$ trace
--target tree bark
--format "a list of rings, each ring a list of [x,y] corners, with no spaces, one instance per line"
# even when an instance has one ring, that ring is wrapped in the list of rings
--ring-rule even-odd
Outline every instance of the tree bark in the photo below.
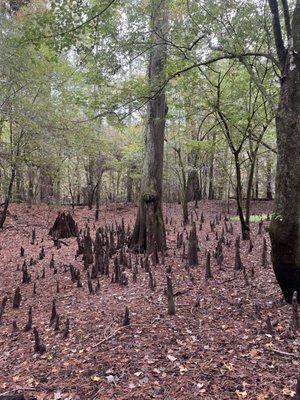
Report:
[[[256,170],[255,175],[256,173],[255,180],[255,196],[254,196],[257,201],[259,198],[259,166],[258,157],[256,157]]]
[[[199,176],[199,151],[193,148],[188,155],[188,164],[190,169],[187,175],[187,179],[186,196],[188,202],[193,201],[197,204],[198,201],[201,200],[201,194]],[[199,140],[198,135],[198,129],[196,125],[195,121],[191,121],[191,138],[194,140]],[[188,119],[188,112],[187,117]]]
[[[17,168],[16,173],[16,186],[15,190],[16,190],[15,194],[15,198],[16,202],[17,202],[21,203],[23,200],[23,192],[24,194],[23,185],[23,178],[22,173],[19,168],[18,170]]]
[[[152,0],[152,12],[151,19],[152,41],[156,44],[152,48],[150,56],[149,67],[149,82],[151,90],[150,99],[148,106],[148,122],[146,132],[145,154],[143,167],[142,182],[140,197],[139,207],[133,234],[131,240],[130,247],[138,251],[143,251],[152,252],[156,249],[160,251],[165,248],[165,231],[162,208],[162,185],[164,144],[165,122],[167,109],[164,89],[161,89],[161,85],[164,81],[165,77],[166,51],[166,43],[161,39],[166,36],[167,24],[167,0]]]
[[[33,171],[29,166],[28,171],[28,190],[27,197],[28,207],[31,208],[32,206],[34,195],[34,173]]]
[[[44,165],[40,170],[40,201],[49,204],[49,203],[53,196],[54,191],[53,188],[53,180],[50,172],[51,170],[49,166]]]
[[[259,147],[265,131],[266,131],[267,127],[268,126],[265,126],[260,134],[255,146],[253,147],[252,139],[252,135],[250,133],[249,142],[249,148],[250,148],[249,152],[250,166],[247,185],[246,204],[246,224],[250,229],[250,225],[251,203],[251,193],[252,193],[255,170],[258,170],[257,160]]]
[[[100,194],[101,190],[102,178],[104,171],[104,158],[102,154],[100,153],[99,152],[97,163],[98,163],[97,167],[97,171],[98,175],[97,180],[95,192],[96,203],[95,220],[97,221],[99,220],[100,204]]]
[[[236,153],[234,153],[235,166],[236,172],[236,187],[237,207],[238,213],[241,225],[241,229],[242,235],[243,240],[249,240],[250,236],[250,228],[245,218],[243,210],[242,198],[242,182],[241,169],[239,159],[239,155]]]
[[[181,150],[182,149],[173,147],[174,151],[177,153],[178,157],[179,165],[181,173],[181,202],[183,214],[183,221],[184,225],[188,224],[189,220],[188,212],[188,208],[187,187],[187,182],[185,169],[181,154]]]
[[[133,179],[130,175],[130,169],[127,173],[127,178],[126,176],[127,183],[126,200],[128,203],[132,203],[133,199]]]
[[[97,221],[99,220],[100,206],[100,195],[101,181],[101,177],[100,177],[96,187],[95,194],[96,205],[95,216],[95,221]]]
[[[294,291],[298,292],[298,303],[300,299],[300,185],[300,120],[299,116],[300,106],[300,0],[297,0],[293,18],[292,31],[292,39],[289,43],[289,48],[286,54],[284,73],[282,79],[281,93],[278,111],[276,117],[276,126],[278,151],[276,182],[275,210],[270,227],[270,232],[272,248],[272,258],[274,271],[286,301],[291,303]],[[278,24],[274,28],[274,34],[279,36],[275,42],[280,42],[280,34],[278,34]],[[281,53],[281,46],[276,50]],[[275,12],[273,7],[272,12]]]
[[[95,190],[94,178],[95,166],[95,160],[91,157],[89,157],[87,171],[87,176],[88,196],[88,208],[91,210],[93,206]]]
[[[212,152],[210,157],[209,166],[209,181],[208,198],[209,200],[213,200],[215,198],[214,181],[214,168],[215,150],[216,134],[214,131],[213,136],[213,147]]]
[[[16,174],[16,171],[14,167],[12,169],[11,176],[7,193],[4,204],[4,206],[3,210],[0,215],[0,229],[2,229],[4,225],[7,215],[9,204],[11,199],[13,186]]]
[[[187,182],[187,190],[186,188],[187,193],[186,195],[187,197],[187,201],[193,201],[197,202],[197,201],[201,200],[201,194],[199,176],[197,169],[193,169],[188,173]]]
[[[269,200],[273,200],[272,185],[272,169],[270,157],[268,157],[267,160],[266,182],[266,199]]]
[[[76,198],[77,204],[80,204],[81,200],[81,175],[79,169],[79,162],[80,162],[78,158],[77,157],[76,167],[75,165],[76,182]],[[75,198],[75,195],[74,196]]]
[[[253,185],[254,176],[256,163],[256,152],[252,153],[251,157],[249,174],[248,179],[247,187],[246,202],[245,210],[246,218],[245,216],[247,226],[251,227],[250,226],[251,204],[251,197]]]

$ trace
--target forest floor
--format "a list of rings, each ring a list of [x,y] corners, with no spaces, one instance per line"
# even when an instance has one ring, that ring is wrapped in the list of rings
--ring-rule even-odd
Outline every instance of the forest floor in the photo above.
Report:
[[[253,249],[249,254],[249,242],[241,242],[241,257],[246,271],[234,271],[235,250],[234,241],[240,231],[239,222],[233,222],[234,234],[225,233],[226,240],[231,241],[231,246],[223,245],[224,260],[221,269],[212,256],[213,279],[205,280],[206,249],[213,253],[216,246],[216,232],[211,232],[210,221],[223,210],[219,202],[201,202],[193,217],[196,223],[200,249],[199,254],[200,265],[187,270],[182,248],[177,248],[176,235],[183,231],[180,205],[164,205],[168,248],[164,266],[160,264],[152,268],[157,286],[153,292],[149,287],[149,276],[139,265],[137,282],[133,283],[131,269],[126,270],[129,280],[128,286],[120,286],[107,277],[100,277],[100,291],[96,294],[89,294],[86,275],[81,258],[75,258],[77,247],[76,238],[63,240],[68,244],[56,249],[48,233],[57,215],[58,208],[54,206],[38,205],[28,209],[26,205],[12,204],[5,231],[0,232],[0,301],[6,294],[8,298],[0,327],[0,394],[24,393],[26,399],[53,400],[157,399],[172,400],[212,399],[231,400],[237,399],[264,400],[292,398],[300,363],[300,337],[291,331],[292,307],[284,303],[270,264],[266,267],[261,266],[264,235],[270,248],[265,220],[262,235],[258,234],[258,222],[251,225]],[[75,207],[74,218],[81,229],[89,223],[93,239],[97,227],[125,220],[125,226],[133,226],[137,207],[120,205],[102,206],[99,221],[94,225],[94,212],[82,207]],[[177,315],[169,316],[167,311],[166,283],[166,267],[171,267]],[[46,350],[42,355],[35,353],[33,333],[23,331],[32,305],[33,326],[37,328]],[[81,270],[83,287],[78,289],[72,282],[68,268],[69,263]],[[60,331],[55,331],[49,323],[53,298],[60,318]],[[264,202],[253,203],[252,214],[268,213],[272,205]],[[23,284],[21,268],[25,258],[32,277],[31,283]],[[16,286],[20,286],[22,299],[19,309],[11,307]],[[123,327],[125,306],[129,307],[131,324]],[[70,335],[63,340],[63,331],[66,318],[70,320]],[[49,265],[52,253],[58,270],[55,275]],[[203,210],[205,220],[203,230],[199,231],[199,218]],[[45,259],[38,260],[42,244],[45,249]],[[32,228],[36,230],[36,244],[31,244]],[[224,223],[223,218],[214,231],[221,233]],[[20,256],[21,245],[25,250],[25,257]],[[43,266],[46,270],[45,279],[41,278]],[[19,330],[12,331],[14,320]],[[29,266],[30,257],[37,265]],[[269,316],[271,327],[265,324]],[[32,293],[36,281],[36,294]],[[60,288],[57,294],[57,280]]]

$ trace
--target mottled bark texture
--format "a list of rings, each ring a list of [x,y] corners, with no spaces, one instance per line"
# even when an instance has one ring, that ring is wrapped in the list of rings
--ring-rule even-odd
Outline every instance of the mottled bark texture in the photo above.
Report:
[[[167,25],[167,0],[152,0],[152,11],[151,20],[152,40],[155,44],[152,48],[150,56],[149,67],[149,83],[151,91],[150,98],[148,105],[148,122],[146,131],[145,146],[145,151],[139,207],[135,225],[130,245],[131,248],[137,251],[146,251],[150,254],[156,248],[160,251],[164,249],[165,245],[165,230],[162,209],[162,181],[163,167],[164,145],[165,121],[167,108],[164,89],[166,54],[166,45],[162,37],[166,37]]]
[[[300,0],[297,0],[293,18],[291,36],[288,41],[288,47],[283,54],[281,34],[277,16],[278,6],[277,1],[269,0],[270,7],[273,15],[273,27],[276,40],[277,50],[282,72],[282,83],[279,107],[276,117],[276,123],[278,152],[276,184],[275,211],[271,222],[270,231],[272,250],[272,258],[275,274],[286,301],[291,303],[294,291],[298,292],[298,301],[300,301],[300,225],[299,221],[300,215],[300,55]],[[286,19],[286,26],[290,22]]]

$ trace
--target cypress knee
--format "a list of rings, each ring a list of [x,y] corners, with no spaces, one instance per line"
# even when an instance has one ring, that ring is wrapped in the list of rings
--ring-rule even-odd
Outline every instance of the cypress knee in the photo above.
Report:
[[[189,266],[195,266],[199,264],[198,257],[198,241],[195,222],[193,222],[191,230],[189,237],[188,248],[188,262]]]

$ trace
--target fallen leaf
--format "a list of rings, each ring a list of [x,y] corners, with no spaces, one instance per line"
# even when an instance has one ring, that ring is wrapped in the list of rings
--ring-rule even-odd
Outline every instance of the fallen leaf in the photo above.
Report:
[[[99,382],[101,379],[101,377],[94,375],[95,376],[91,376],[91,380],[95,382]]]
[[[61,395],[62,397],[61,393],[61,392],[62,391],[58,390],[54,392],[54,400],[61,400]]]
[[[263,393],[259,393],[257,396],[256,400],[265,400],[269,397],[267,395]]]
[[[179,367],[180,373],[183,373],[188,371],[188,370],[185,366],[181,365]]]
[[[106,377],[107,381],[111,383],[115,381],[115,377],[113,375],[109,375]]]
[[[236,393],[239,399],[244,399],[246,398],[248,394],[247,391],[242,391],[236,390]]]
[[[296,392],[287,388],[285,388],[282,390],[282,394],[285,396],[289,397],[293,397],[296,393]]]

